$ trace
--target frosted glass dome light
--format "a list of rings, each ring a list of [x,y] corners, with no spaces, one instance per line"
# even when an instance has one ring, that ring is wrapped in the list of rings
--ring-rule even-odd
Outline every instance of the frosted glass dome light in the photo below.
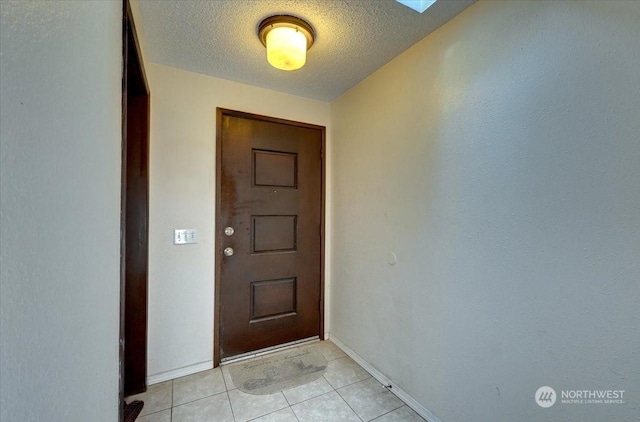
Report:
[[[306,62],[306,53],[313,43],[314,39],[314,32],[310,25],[306,22],[293,16],[283,15],[268,17],[260,25],[258,34],[262,43],[266,46],[268,62],[275,68],[283,70],[295,70],[301,68]]]
[[[306,62],[307,41],[305,35],[295,29],[287,27],[273,28],[266,36],[267,61],[274,67],[283,70],[293,70],[301,68]]]

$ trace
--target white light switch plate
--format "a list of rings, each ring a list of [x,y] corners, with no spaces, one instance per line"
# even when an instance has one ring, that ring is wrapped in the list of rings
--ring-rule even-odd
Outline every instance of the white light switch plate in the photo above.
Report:
[[[173,243],[176,245],[187,244],[193,244],[197,243],[197,233],[195,229],[175,229],[174,232],[174,239]]]

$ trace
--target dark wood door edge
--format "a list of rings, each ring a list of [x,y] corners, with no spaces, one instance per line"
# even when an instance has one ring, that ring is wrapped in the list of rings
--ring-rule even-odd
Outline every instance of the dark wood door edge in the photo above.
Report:
[[[126,147],[127,114],[126,112],[127,98],[127,64],[128,34],[127,1],[125,0],[123,4],[122,47],[122,102],[121,106],[122,110],[121,151],[121,205],[120,238],[120,284],[119,307],[119,342],[118,346],[119,354],[119,380],[118,403],[118,421],[122,422],[124,417],[124,366],[125,300],[125,259],[126,247],[124,234],[126,230]]]
[[[321,174],[321,249],[320,276],[319,331],[319,339],[324,340],[325,277],[325,221],[326,215],[325,211],[326,201],[326,160],[325,156],[326,146],[326,127],[318,125],[244,112],[217,107],[216,112],[216,181],[215,238],[216,246],[214,252],[215,271],[214,290],[214,354],[213,359],[215,368],[220,365],[220,318],[221,314],[220,297],[220,271],[222,260],[223,231],[221,213],[221,186],[222,164],[222,119],[224,115],[242,118],[320,130],[322,138]]]
[[[129,119],[129,110],[128,106],[131,95],[135,95],[145,116],[147,128],[144,132],[146,139],[146,151],[142,152],[148,161],[149,154],[148,147],[149,127],[149,89],[140,51],[139,43],[133,19],[129,0],[123,0],[122,29],[122,124],[121,141],[121,233],[120,246],[121,250],[120,257],[120,305],[119,360],[119,420],[122,421],[124,416],[125,370],[125,352],[124,345],[126,320],[125,316],[126,294],[126,257],[127,250],[126,246],[127,208],[127,158]],[[146,218],[144,231],[148,233],[148,218]],[[148,217],[148,194],[145,206]],[[133,68],[134,78],[129,77]],[[148,190],[148,172],[147,174],[147,192]]]
[[[119,416],[118,420],[122,421],[124,417],[124,347],[125,325],[125,270],[126,238],[124,234],[126,230],[126,145],[127,135],[127,78],[128,58],[129,18],[128,11],[129,5],[127,0],[123,0],[122,47],[122,120],[121,143],[121,197],[120,252],[120,299],[119,350]]]

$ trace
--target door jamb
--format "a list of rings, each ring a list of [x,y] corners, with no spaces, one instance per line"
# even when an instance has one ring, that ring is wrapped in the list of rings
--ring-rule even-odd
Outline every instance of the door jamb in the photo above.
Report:
[[[216,179],[215,222],[215,250],[214,313],[214,353],[213,362],[215,367],[220,366],[220,321],[221,309],[220,304],[220,267],[222,262],[223,226],[221,219],[221,182],[222,150],[222,117],[225,115],[247,119],[320,130],[322,138],[321,143],[321,219],[320,230],[321,234],[320,269],[319,334],[319,339],[324,340],[325,290],[325,217],[326,185],[326,160],[325,156],[326,146],[326,127],[307,123],[267,116],[216,107]]]
[[[128,130],[128,99],[130,92],[134,92],[136,95],[146,97],[146,125],[150,124],[150,93],[134,20],[129,0],[123,0],[122,19],[122,129],[121,152],[121,205],[120,234],[120,294],[119,303],[120,307],[119,314],[119,365],[118,420],[122,421],[124,416],[125,364],[125,335],[126,273],[126,239],[127,226],[126,221],[127,211],[127,160]],[[136,71],[139,75],[132,88],[128,76],[128,70],[132,65],[137,67]],[[146,156],[149,160],[149,126],[146,130]],[[147,215],[146,222],[147,226],[146,230],[148,234],[148,212],[149,208],[147,187],[146,210]],[[136,55],[134,63],[130,63],[129,58],[130,53]],[[132,44],[134,51],[129,51]],[[145,372],[146,370],[146,357],[145,359]]]

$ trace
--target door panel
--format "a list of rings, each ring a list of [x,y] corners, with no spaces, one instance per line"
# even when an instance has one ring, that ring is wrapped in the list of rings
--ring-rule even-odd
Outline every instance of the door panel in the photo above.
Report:
[[[218,114],[218,163],[219,167],[217,237],[217,291],[218,336],[216,361],[252,351],[306,338],[321,335],[323,178],[322,151],[325,128],[219,109]],[[232,227],[235,231],[230,237],[224,234],[225,227]],[[224,256],[224,248],[233,248],[233,256]]]
[[[252,243],[251,252],[254,254],[258,253],[279,252],[295,252],[297,245],[297,215],[292,215],[288,216],[285,215],[281,216],[252,216],[252,226],[251,235]]]

